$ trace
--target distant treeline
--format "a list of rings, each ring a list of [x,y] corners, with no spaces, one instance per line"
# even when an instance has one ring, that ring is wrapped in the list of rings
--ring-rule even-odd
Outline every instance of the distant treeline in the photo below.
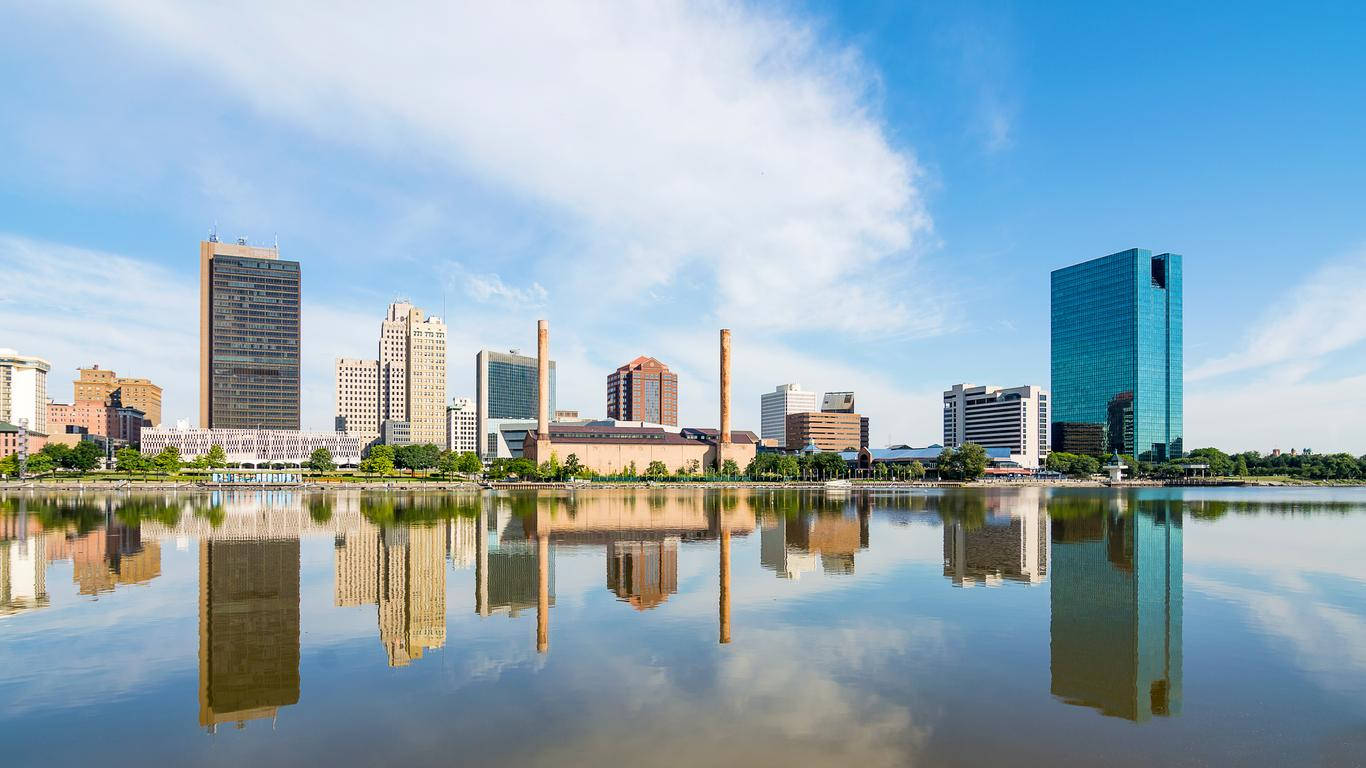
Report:
[[[1310,480],[1358,480],[1366,478],[1366,455],[1355,457],[1345,453],[1323,454],[1318,453],[1263,455],[1256,451],[1228,454],[1216,448],[1201,448],[1190,451],[1185,457],[1164,462],[1137,461],[1131,456],[1120,456],[1121,460],[1129,466],[1129,476],[1160,478],[1182,477],[1190,471],[1190,464],[1208,464],[1210,475],[1228,477],[1250,477],[1281,476]],[[1074,476],[1089,475],[1101,471],[1102,461],[1096,457],[1059,452],[1048,455],[1047,469]]]

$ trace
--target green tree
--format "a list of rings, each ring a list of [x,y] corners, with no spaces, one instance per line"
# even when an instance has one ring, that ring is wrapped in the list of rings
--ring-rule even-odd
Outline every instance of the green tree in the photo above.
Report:
[[[17,454],[9,454],[0,459],[0,477],[14,477],[18,475],[19,471]]]
[[[539,478],[539,471],[537,466],[531,459],[523,457],[508,461],[506,465],[506,469],[508,473],[524,480],[534,480]]]
[[[1228,476],[1233,474],[1235,470],[1234,462],[1230,456],[1215,448],[1200,448],[1188,452],[1187,457],[1196,463],[1207,463],[1210,467],[1210,473],[1217,476]]]
[[[206,468],[213,469],[218,469],[223,468],[227,465],[225,452],[221,445],[217,444],[213,444],[204,456],[204,463]]]
[[[1099,472],[1101,468],[1100,462],[1092,456],[1075,454],[1064,452],[1055,452],[1048,455],[1045,464],[1046,469],[1073,477],[1082,478],[1088,477]],[[1131,468],[1131,472],[1137,469],[1137,463]]]
[[[169,445],[151,459],[151,466],[159,473],[170,475],[178,473],[182,467],[182,463],[179,449],[173,445]]]
[[[964,480],[975,480],[983,476],[988,465],[988,459],[985,449],[979,444],[969,442],[962,445],[955,453],[955,460],[956,470],[960,478]]]
[[[26,472],[31,475],[43,475],[54,470],[57,465],[50,455],[40,451],[28,457],[26,468]]]
[[[317,473],[327,473],[335,470],[337,466],[329,449],[325,447],[319,447],[312,452],[306,464],[307,468]]]
[[[910,480],[917,481],[923,479],[925,475],[925,468],[922,462],[915,460],[908,465],[905,477]]]
[[[389,475],[395,470],[395,451],[393,446],[383,445],[377,445],[370,448],[366,456],[358,466],[362,474]]]
[[[41,453],[47,455],[53,462],[55,466],[62,467],[67,467],[69,461],[72,448],[62,443],[48,443],[42,448]]]
[[[116,451],[115,455],[116,467],[117,471],[129,473],[143,471],[146,466],[146,461],[139,450],[129,447],[124,447]]]
[[[632,478],[637,477],[638,473],[636,462],[633,459],[626,468],[625,471],[625,475]]]
[[[393,448],[394,456],[393,463],[397,469],[415,472],[418,459],[416,453],[417,446],[410,444],[397,446]]]
[[[437,471],[441,476],[446,477],[456,474],[459,470],[459,455],[449,449],[441,452],[438,458],[436,466]]]
[[[661,477],[666,476],[670,473],[663,461],[656,460],[650,462],[644,474],[648,477]]]
[[[722,462],[720,470],[721,474],[728,477],[738,476],[741,473],[737,463],[732,459],[727,459]]]
[[[776,470],[779,475],[785,479],[797,477],[800,473],[800,466],[796,456],[790,455],[784,455],[779,458],[776,466]]]
[[[826,478],[836,477],[843,474],[847,468],[846,462],[839,453],[829,452],[823,452],[814,456],[812,460],[812,469],[820,476]]]
[[[483,464],[477,454],[470,451],[460,453],[457,464],[457,471],[467,474],[480,473],[483,469]]]
[[[97,467],[104,456],[104,451],[94,442],[82,440],[71,451],[67,456],[69,468],[74,469],[83,474]]]
[[[567,474],[572,477],[577,477],[584,470],[576,454],[571,453],[566,458],[564,467]]]

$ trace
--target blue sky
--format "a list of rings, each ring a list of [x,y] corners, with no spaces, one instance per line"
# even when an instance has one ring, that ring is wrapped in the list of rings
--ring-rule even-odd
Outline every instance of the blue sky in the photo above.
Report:
[[[716,328],[735,329],[738,426],[757,427],[759,393],[789,380],[817,390],[855,389],[878,444],[939,440],[939,391],[956,382],[1048,385],[1048,270],[1133,246],[1185,254],[1188,446],[1366,451],[1366,343],[1366,88],[1366,53],[1358,43],[1366,12],[1353,3],[1231,6],[962,3],[551,5],[506,9],[417,2],[335,5],[327,15],[251,1],[226,6],[153,1],[10,8],[1,27],[0,344],[50,358],[56,370],[51,395],[69,399],[68,371],[93,362],[164,384],[167,419],[196,413],[197,243],[216,222],[222,236],[281,242],[282,256],[302,261],[305,281],[305,425],[330,426],[333,357],[371,355],[386,302],[400,295],[446,317],[451,326],[450,394],[471,394],[476,350],[533,346],[535,318],[550,318],[562,406],[601,415],[605,374],[638,353],[657,356],[680,372],[683,421],[714,422]]]

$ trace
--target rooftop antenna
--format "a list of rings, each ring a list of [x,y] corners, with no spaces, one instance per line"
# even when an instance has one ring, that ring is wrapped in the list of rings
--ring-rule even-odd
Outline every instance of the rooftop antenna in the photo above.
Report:
[[[210,231],[209,242],[218,243],[218,230],[217,223],[215,220]]]
[[[276,232],[273,239],[274,243],[274,248],[278,253],[279,247],[278,232]]]

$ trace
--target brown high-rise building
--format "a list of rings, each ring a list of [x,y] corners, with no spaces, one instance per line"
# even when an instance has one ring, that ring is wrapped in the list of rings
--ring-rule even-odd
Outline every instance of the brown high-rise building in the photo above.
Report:
[[[200,389],[200,428],[299,430],[300,424],[301,295],[299,262],[279,260],[278,248],[248,246],[243,239],[231,245],[213,239],[200,243],[201,280]]]
[[[123,406],[136,408],[145,414],[145,425],[158,426],[162,423],[162,388],[145,378],[120,377],[112,370],[101,369],[98,364],[87,368],[79,369],[78,378],[73,381],[74,401],[98,401],[107,403],[114,392],[119,392],[119,399]]]
[[[624,365],[608,376],[607,384],[607,418],[625,421],[639,421],[674,426],[678,425],[678,386],[677,375],[671,372],[666,365],[653,358],[641,356]]]
[[[821,451],[834,452],[848,450],[857,450],[864,445],[864,421],[858,413],[804,412],[786,414],[786,447],[790,450],[801,450],[812,442]]]

